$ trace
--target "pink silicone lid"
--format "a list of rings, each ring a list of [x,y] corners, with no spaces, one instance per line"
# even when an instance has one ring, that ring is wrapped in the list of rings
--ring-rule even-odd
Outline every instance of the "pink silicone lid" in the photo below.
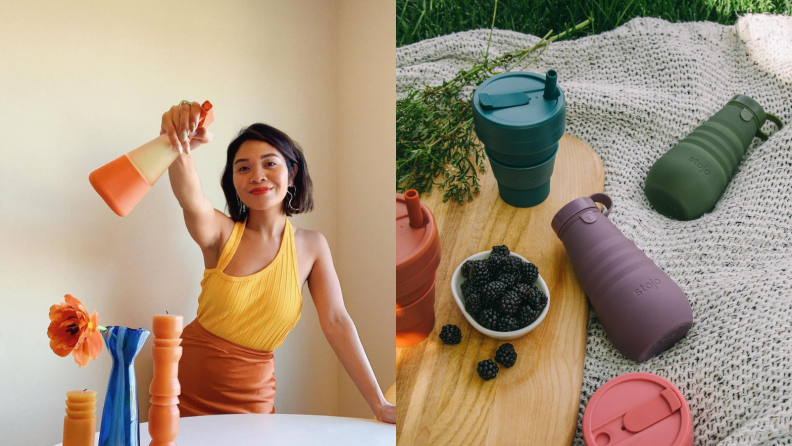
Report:
[[[583,416],[582,429],[584,440],[587,446],[633,446],[638,445],[669,446],[693,446],[693,433],[691,413],[685,397],[678,388],[664,378],[648,373],[637,372],[623,375],[610,380],[596,391],[589,401]]]

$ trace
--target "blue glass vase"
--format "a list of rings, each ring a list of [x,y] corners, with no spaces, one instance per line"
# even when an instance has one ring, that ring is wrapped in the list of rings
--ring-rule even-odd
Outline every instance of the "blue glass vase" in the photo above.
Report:
[[[143,328],[135,329],[119,326],[108,326],[106,331],[102,332],[105,344],[113,359],[113,363],[103,409],[101,422],[99,446],[140,446],[139,419],[139,411],[134,364],[134,360],[140,351],[150,333]]]

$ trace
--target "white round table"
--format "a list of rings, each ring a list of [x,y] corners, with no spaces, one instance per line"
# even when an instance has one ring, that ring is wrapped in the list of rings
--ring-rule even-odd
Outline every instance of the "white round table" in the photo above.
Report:
[[[265,444],[289,446],[305,445],[350,446],[394,446],[396,442],[396,426],[373,420],[343,417],[287,414],[239,414],[237,415],[217,415],[182,418],[176,443],[180,446],[258,446]],[[140,423],[140,446],[148,446],[150,441],[147,423]],[[97,432],[96,445],[100,438]]]

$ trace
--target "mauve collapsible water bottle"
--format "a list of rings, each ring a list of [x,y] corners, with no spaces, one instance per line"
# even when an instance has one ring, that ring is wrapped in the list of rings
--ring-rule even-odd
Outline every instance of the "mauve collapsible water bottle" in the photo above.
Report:
[[[613,206],[610,198],[604,194],[599,193],[577,199],[562,207],[552,220],[552,228],[562,242],[574,266],[579,280],[613,345],[626,357],[641,362],[667,349],[686,334],[693,322],[691,307],[684,292],[607,218]],[[596,202],[604,204],[607,209],[601,213]]]
[[[645,184],[645,193],[652,206],[662,215],[679,220],[690,220],[695,219],[712,210],[731,179],[747,148],[755,136],[767,139],[761,128],[768,118],[781,129],[782,122],[773,115],[767,114],[757,102],[748,96],[737,94],[726,105],[658,159],[649,170]]]

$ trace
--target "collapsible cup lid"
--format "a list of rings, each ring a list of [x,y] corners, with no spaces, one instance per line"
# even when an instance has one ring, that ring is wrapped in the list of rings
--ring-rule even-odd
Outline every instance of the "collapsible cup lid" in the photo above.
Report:
[[[439,236],[433,215],[429,209],[419,201],[418,192],[409,189],[404,195],[396,193],[396,282],[400,283],[411,279],[426,269],[438,255],[440,250]]]
[[[582,423],[582,429],[584,440],[587,446],[607,446],[649,444],[657,446],[693,446],[693,431],[691,413],[687,402],[681,391],[669,381],[653,374],[638,372],[619,376],[607,382],[594,393],[586,406]]]
[[[556,85],[557,76],[554,70],[549,70],[547,76],[529,72],[508,72],[497,75],[483,82],[474,93],[472,102],[475,128],[477,136],[485,145],[489,145],[491,140],[530,144],[529,147],[519,145],[520,154],[544,150],[559,140],[563,134],[565,123],[565,98],[563,92]]]
[[[559,238],[561,238],[566,228],[579,217],[583,214],[589,211],[594,212],[600,212],[597,202],[602,204],[606,207],[602,212],[604,216],[608,215],[613,207],[613,203],[610,197],[603,193],[596,193],[589,196],[576,199],[567,204],[558,211],[551,222],[551,227]]]

